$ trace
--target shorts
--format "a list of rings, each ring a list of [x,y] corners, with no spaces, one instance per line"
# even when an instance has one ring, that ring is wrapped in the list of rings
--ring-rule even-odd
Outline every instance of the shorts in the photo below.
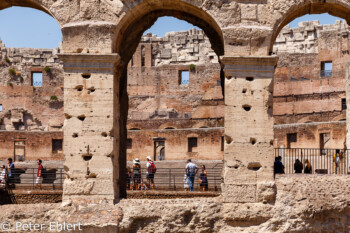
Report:
[[[43,179],[41,178],[43,177],[38,177],[37,176],[36,181],[35,183],[38,184],[42,184]]]
[[[138,174],[134,174],[133,176],[133,180],[134,184],[140,184],[141,182],[141,176]]]
[[[147,179],[152,179],[150,180],[154,179],[154,173],[150,173],[152,174],[147,174],[146,178],[147,176]]]

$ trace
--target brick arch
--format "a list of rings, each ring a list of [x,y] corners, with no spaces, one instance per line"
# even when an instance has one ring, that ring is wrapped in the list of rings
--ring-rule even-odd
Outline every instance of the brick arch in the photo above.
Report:
[[[144,0],[137,4],[129,9],[120,21],[116,30],[116,36],[113,50],[120,55],[125,64],[129,61],[134,53],[144,31],[145,31],[154,24],[159,17],[166,16],[172,16],[189,22],[201,28],[207,35],[211,42],[213,49],[217,54],[219,56],[224,54],[224,50],[223,35],[219,26],[211,15],[199,7],[181,0],[168,0],[158,1]]]
[[[350,21],[350,2],[348,1],[317,1],[308,0],[301,2],[294,2],[294,5],[291,5],[285,13],[281,13],[281,17],[276,20],[273,26],[273,31],[270,44],[269,50],[270,54],[273,50],[273,46],[276,39],[280,32],[283,28],[285,26],[295,19],[304,15],[309,14],[318,14],[327,13],[334,16],[342,18],[346,20],[349,25]]]

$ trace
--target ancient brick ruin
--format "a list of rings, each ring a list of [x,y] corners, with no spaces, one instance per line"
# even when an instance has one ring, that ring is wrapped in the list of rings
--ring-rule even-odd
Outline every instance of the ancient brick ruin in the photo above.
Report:
[[[64,112],[63,143],[65,175],[62,204],[40,204],[40,209],[25,205],[15,205],[5,208],[0,220],[12,222],[16,220],[42,222],[56,219],[82,223],[86,232],[161,232],[168,231],[201,232],[349,232],[349,177],[345,175],[273,175],[274,146],[288,146],[287,133],[293,135],[290,146],[312,146],[319,143],[319,136],[323,134],[324,146],[344,146],[344,136],[349,136],[341,121],[350,119],[341,106],[347,106],[349,101],[347,49],[343,49],[347,43],[346,33],[347,25],[338,23],[337,29],[318,34],[320,27],[313,25],[289,31],[283,27],[294,19],[305,14],[329,13],[350,22],[350,4],[347,0],[331,1],[220,1],[148,0],[52,1],[11,0],[0,2],[0,9],[16,6],[34,7],[53,16],[61,27],[63,35],[62,46],[58,57],[63,66]],[[136,114],[131,115],[131,123],[127,125],[129,106],[146,110],[152,115],[145,114],[148,119],[146,125],[153,143],[154,139],[170,138],[177,127],[191,127],[198,136],[206,130],[215,132],[215,138],[208,147],[221,149],[220,139],[224,133],[224,142],[222,184],[222,193],[219,197],[151,200],[126,199],[125,174],[127,155],[134,157],[134,151],[128,151],[127,129],[134,131],[129,134],[136,138],[141,130]],[[142,35],[160,16],[173,16],[187,21],[203,29],[219,62],[209,65],[208,70],[217,69],[220,73],[212,74],[208,87],[219,87],[217,82],[219,78],[224,90],[224,105],[218,97],[221,91],[213,91],[206,100],[206,88],[193,90],[199,95],[197,100],[190,94],[191,104],[180,103],[175,107],[170,106],[160,91],[179,83],[179,71],[187,69],[193,63],[199,75],[215,57],[205,60],[205,68],[197,64],[195,47],[189,49],[190,57],[177,50],[183,44],[180,38],[175,57],[168,47],[149,51],[153,44],[150,39],[139,44]],[[130,83],[128,72],[133,69],[139,72],[160,73],[159,77],[164,77],[158,67],[162,59],[191,62],[172,69],[171,62],[165,65],[170,76],[175,78],[175,83],[156,82],[159,92],[145,87],[153,81],[134,77],[134,83]],[[33,129],[56,124],[47,124],[34,113],[25,109],[13,111],[15,127]],[[307,51],[313,53],[287,55],[281,54],[291,48],[289,41],[283,43],[283,35],[278,37],[281,31],[293,36],[299,45],[291,52]],[[201,108],[197,114],[202,118],[212,111],[220,116],[210,120],[189,120],[184,116]],[[156,100],[146,107],[136,100],[146,94],[147,98]],[[293,68],[299,65],[296,59],[303,55],[305,68],[297,70]],[[31,114],[34,121],[18,126],[21,113],[24,121]],[[221,106],[224,110],[224,129],[216,129],[216,123],[221,124]],[[339,50],[330,49],[327,43],[337,43]],[[305,138],[304,134],[309,138],[305,144],[295,145]],[[127,87],[133,87],[133,95],[128,96]],[[317,92],[327,87],[326,96]],[[335,71],[343,72],[343,82]],[[328,69],[332,61],[332,79]],[[42,120],[41,125],[34,123],[36,119]],[[60,100],[59,94],[49,94],[50,98],[54,95]],[[182,137],[197,137],[184,133]],[[310,107],[302,107],[301,100]],[[152,148],[148,148],[147,154],[152,154]],[[274,140],[274,128],[278,139]],[[311,107],[315,109],[315,113],[309,111]],[[316,45],[315,34],[319,37]],[[196,80],[196,72],[191,78]],[[177,113],[179,118],[171,118]],[[348,148],[350,141],[345,139]]]

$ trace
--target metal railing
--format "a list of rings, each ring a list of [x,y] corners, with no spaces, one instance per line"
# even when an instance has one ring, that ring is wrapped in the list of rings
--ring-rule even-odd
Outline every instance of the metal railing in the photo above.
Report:
[[[156,190],[177,191],[183,191],[185,188],[185,168],[157,168],[157,171],[154,175],[154,185]],[[220,191],[222,182],[221,175],[222,169],[218,167],[219,168],[206,168],[207,175],[208,185],[207,191]],[[143,190],[152,189],[152,187],[148,187],[147,172],[144,168],[141,173],[141,185],[137,186],[137,179],[134,179],[132,174],[126,176],[127,182],[127,190]],[[199,191],[204,188],[200,186],[199,181],[201,170],[200,167],[194,179],[194,190]]]
[[[302,148],[294,148],[290,149],[282,148],[275,148],[274,153],[275,157],[281,156],[281,161],[284,166],[284,173],[289,174],[297,173],[298,167],[296,163],[297,158],[302,164],[302,169],[301,173],[305,173],[305,167],[306,159],[311,165],[311,172],[318,174],[349,174],[349,155],[350,151],[345,149],[324,149]],[[300,168],[299,171],[300,174]]]
[[[0,187],[8,189],[33,189],[38,188],[36,183],[37,179],[37,168],[25,168],[21,169],[16,169],[12,172],[11,176],[7,176],[6,185],[1,185]],[[63,189],[63,184],[65,176],[64,177],[64,172],[63,168],[59,168],[55,169],[46,169],[42,170],[42,176],[41,189],[52,189],[54,190],[59,189]]]

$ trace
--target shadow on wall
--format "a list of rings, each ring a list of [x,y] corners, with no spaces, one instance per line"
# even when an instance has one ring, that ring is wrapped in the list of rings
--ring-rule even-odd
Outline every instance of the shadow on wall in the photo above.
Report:
[[[14,204],[13,203],[11,199],[11,197],[7,190],[3,189],[0,189],[0,205]]]

